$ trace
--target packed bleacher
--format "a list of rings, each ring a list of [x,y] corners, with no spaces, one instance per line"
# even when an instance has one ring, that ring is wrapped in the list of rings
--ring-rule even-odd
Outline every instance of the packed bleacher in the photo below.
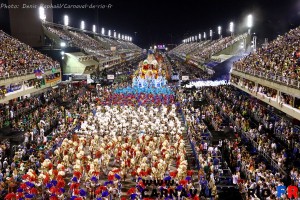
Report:
[[[239,191],[242,199],[253,199],[262,198],[261,189],[271,189],[271,195],[266,199],[285,199],[286,194],[278,198],[277,186],[300,185],[300,129],[293,121],[272,108],[243,92],[229,85],[188,89],[172,87],[173,94],[156,95],[158,102],[152,101],[153,95],[135,94],[126,96],[114,94],[116,88],[129,86],[131,82],[131,75],[137,69],[129,63],[122,63],[104,71],[105,75],[112,74],[116,76],[116,82],[111,86],[97,85],[97,89],[85,83],[61,85],[54,89],[16,101],[0,105],[0,128],[10,128],[24,133],[24,141],[17,146],[4,139],[0,141],[0,199],[37,199],[41,198],[53,200],[60,199],[90,200],[107,199],[142,199],[146,188],[165,190],[188,191],[187,195],[191,196],[190,189],[199,189],[199,196],[191,199],[196,200],[203,198],[219,199],[224,187]],[[27,68],[33,65],[44,70],[50,69],[55,62],[12,38],[2,32],[1,52],[6,52],[2,58],[10,57],[10,61],[3,64],[4,73]],[[109,53],[108,46],[113,45],[120,49],[136,48],[132,43],[100,37],[95,39],[83,33],[53,29],[49,26],[49,31],[58,35],[78,47],[97,56],[104,57]],[[191,54],[205,60],[214,54],[243,38],[244,34],[235,38],[229,37],[214,41],[182,45],[178,47],[181,53]],[[190,79],[205,80],[210,79],[206,74],[190,65],[181,63],[173,67],[178,73],[188,75]],[[229,137],[216,144],[212,143],[212,131],[217,132],[224,131],[226,126],[233,130],[234,138]],[[11,53],[20,51],[25,55],[23,66],[10,71],[10,65],[15,66],[20,54],[15,55]],[[272,97],[278,95],[271,89],[260,85],[259,92]],[[158,184],[158,180],[175,181],[176,185]],[[290,43],[297,34],[294,30],[287,33],[295,36],[283,41]],[[247,62],[248,56],[242,61],[236,62],[236,66],[244,66],[243,62]],[[246,85],[250,90],[255,86],[250,80]],[[253,195],[248,196],[251,189],[259,190]],[[285,103],[290,102],[289,96],[283,96]],[[49,80],[57,78],[52,74],[45,78]],[[80,58],[84,60],[92,59],[93,55]],[[198,107],[194,106],[196,101],[202,104]],[[147,185],[151,180],[157,185]],[[26,84],[36,85],[35,81]],[[166,199],[162,196],[155,199]],[[27,55],[29,51],[35,55]]]
[[[245,32],[245,34],[239,35],[235,37],[233,36],[225,37],[212,42],[210,45],[204,48],[197,50],[193,54],[193,56],[195,59],[206,60],[210,59],[210,57],[221,51],[226,48],[234,44],[235,43],[244,39],[248,36],[247,35]]]
[[[197,99],[197,93],[203,93],[204,100],[208,101],[208,104],[201,107],[202,114],[205,121],[209,124],[217,131],[222,123],[216,122],[216,116],[221,120],[229,121],[228,126],[232,126],[234,131],[237,135],[239,142],[235,145],[225,143],[231,156],[230,165],[237,167],[238,178],[234,182],[239,185],[242,194],[247,199],[248,193],[248,189],[254,189],[261,187],[271,189],[271,196],[276,198],[276,186],[291,184],[298,186],[299,181],[299,177],[297,172],[299,168],[299,161],[292,164],[287,160],[298,158],[299,152],[295,145],[288,145],[286,140],[280,141],[276,132],[284,126],[289,126],[292,132],[294,132],[291,123],[281,118],[275,118],[276,115],[274,111],[268,110],[260,103],[253,99],[248,95],[244,94],[230,86],[218,86],[220,87],[203,88],[194,93],[191,97]],[[234,161],[238,160],[240,164],[233,165]],[[234,171],[233,178],[237,174]],[[238,99],[234,98],[239,95]]]
[[[88,35],[88,33],[84,33],[80,31],[71,30],[67,29],[63,29],[62,27],[45,24],[47,30],[54,34],[55,34],[61,38],[62,40],[66,40],[69,44],[69,45],[77,47],[84,50],[86,53],[94,55],[99,57],[100,58],[110,57],[109,55],[113,53],[111,49],[111,47],[116,47],[116,51],[119,52],[123,52],[142,51],[139,47],[128,41],[124,41],[110,38],[106,37],[95,36],[94,38]]]
[[[2,31],[0,31],[0,42],[1,40],[0,49],[1,53],[0,54],[0,79],[9,78],[30,74],[34,74],[35,70],[45,71],[60,67],[59,63],[44,55],[25,44],[14,38]]]
[[[243,58],[239,61],[234,63],[233,69],[266,79],[273,81],[282,83],[286,85],[294,86],[299,88],[298,82],[298,78],[300,74],[299,61],[300,56],[299,45],[300,30],[298,26],[297,28],[291,30],[283,35],[278,36],[277,38],[269,43],[266,48],[259,48],[256,52],[252,52],[247,56]]]
[[[171,58],[175,60],[174,61],[178,62],[179,64],[174,63],[173,70],[173,71],[181,76],[185,75],[189,75],[189,80],[194,81],[205,80],[209,80],[211,77],[211,75],[207,73],[207,72],[202,69],[201,69],[196,66],[189,63],[182,62],[182,60],[178,59],[177,58],[172,56]]]
[[[215,40],[207,40],[198,42],[184,43],[175,48],[170,51],[170,54],[174,54],[178,56],[189,57],[189,59],[192,59],[198,62],[203,63],[211,58],[211,56],[215,55],[217,53],[239,41],[240,41],[247,37],[247,33],[236,36],[231,36],[222,38]]]

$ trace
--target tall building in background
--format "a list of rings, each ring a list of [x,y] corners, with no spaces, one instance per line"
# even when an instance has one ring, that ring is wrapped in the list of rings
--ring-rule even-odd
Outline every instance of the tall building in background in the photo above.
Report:
[[[18,8],[13,8],[9,9],[10,27],[12,36],[29,45],[35,47],[41,47],[43,44],[44,35],[43,34],[42,24],[39,15],[39,8],[41,4],[46,5],[52,5],[52,0],[8,0],[9,5],[18,5]],[[45,8],[46,21],[53,22],[53,12],[52,8]]]

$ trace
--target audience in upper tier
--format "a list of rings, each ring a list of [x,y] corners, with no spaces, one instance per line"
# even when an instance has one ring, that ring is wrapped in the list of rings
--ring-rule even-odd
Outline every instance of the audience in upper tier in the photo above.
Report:
[[[260,48],[255,52],[250,53],[249,55],[234,63],[234,69],[248,73],[262,76],[266,78],[282,82],[286,84],[294,84],[293,80],[287,80],[290,79],[297,80],[300,75],[300,51],[299,47],[300,43],[300,27],[293,29],[283,35],[279,36],[274,40],[267,44],[267,48]]]
[[[7,78],[29,74],[33,74],[34,70],[38,69],[42,71],[50,70],[53,68],[59,68],[59,63],[44,55],[25,44],[14,38],[13,38],[2,31],[0,31],[0,78]]]
[[[93,38],[86,33],[80,32],[78,31],[66,30],[56,27],[47,26],[46,28],[51,32],[55,34],[61,38],[62,40],[66,40],[69,44],[69,45],[77,47],[82,49],[87,53],[94,55],[100,59],[102,58],[102,59],[106,57],[110,57],[113,55],[108,55],[114,53],[111,47],[116,47],[116,51],[119,53],[126,52],[128,53],[134,51],[142,51],[139,47],[128,41],[125,41],[113,39],[102,37],[97,36]]]
[[[217,53],[228,47],[233,44],[245,38],[246,38],[247,34],[243,34],[235,37],[233,36],[226,37],[215,40],[206,40],[198,42],[184,43],[175,48],[170,51],[171,54],[180,55],[184,55],[184,57],[188,55],[189,55],[190,59],[193,59],[198,62],[203,63]]]

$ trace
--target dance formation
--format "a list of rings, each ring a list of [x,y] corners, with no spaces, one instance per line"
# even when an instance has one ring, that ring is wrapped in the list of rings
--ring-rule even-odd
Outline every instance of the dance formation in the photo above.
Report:
[[[39,196],[53,200],[60,199],[71,199],[75,200],[88,199],[106,200],[119,199],[150,199],[143,196],[146,189],[151,190],[144,181],[162,181],[155,185],[150,185],[151,189],[173,189],[180,193],[185,188],[187,192],[191,187],[193,171],[189,170],[186,155],[185,142],[182,135],[185,130],[184,125],[178,117],[178,105],[175,105],[175,94],[167,85],[166,70],[161,55],[157,56],[160,60],[156,60],[154,54],[150,53],[148,57],[138,69],[138,74],[133,75],[133,82],[131,87],[109,89],[103,87],[100,94],[94,101],[88,102],[89,106],[76,115],[67,111],[65,118],[59,125],[59,131],[54,139],[47,142],[43,148],[45,155],[41,155],[44,159],[39,168],[25,171],[21,183],[16,192],[9,193],[4,199],[33,199]],[[63,131],[69,130],[73,127],[71,137]],[[164,181],[172,181],[177,185],[166,185]]]

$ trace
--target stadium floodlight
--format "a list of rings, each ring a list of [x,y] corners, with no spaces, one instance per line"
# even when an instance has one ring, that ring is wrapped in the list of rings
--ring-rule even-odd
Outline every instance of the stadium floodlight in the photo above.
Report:
[[[117,38],[117,34],[114,30],[114,38]]]
[[[108,35],[110,38],[111,34],[111,30],[108,30]]]
[[[190,37],[192,38],[192,42],[194,42],[194,36]]]
[[[165,50],[168,51],[168,48],[166,46]]]
[[[212,41],[212,39],[213,33],[211,29],[210,31],[210,37]]]
[[[247,21],[248,33],[250,36],[252,25],[253,27],[253,17],[250,13],[247,17]]]
[[[121,34],[119,33],[118,35],[118,39],[121,39]]]
[[[101,30],[101,34],[104,35],[105,33],[105,29],[103,27]]]
[[[231,34],[232,35],[233,35],[234,29],[234,23],[232,22],[230,22],[229,26],[229,30]]]
[[[39,7],[39,18],[43,21],[45,21],[46,20],[45,9],[42,5]]]
[[[66,53],[63,51],[61,51],[61,55],[64,55]]]
[[[253,24],[253,17],[250,13],[247,17],[247,26],[249,29],[252,28]]]
[[[62,47],[66,47],[66,43],[65,42],[61,42],[60,45]]]
[[[197,42],[197,36],[196,34],[195,39]]]
[[[66,14],[64,17],[64,25],[67,26],[69,25],[69,18]]]
[[[158,46],[154,45],[154,49],[157,49],[157,47]]]
[[[203,38],[206,39],[206,32],[203,33]]]
[[[201,42],[201,33],[199,33],[198,37]]]
[[[96,25],[92,25],[94,26],[92,27],[94,34],[96,31]]]
[[[130,42],[132,42],[132,37],[130,35]]]
[[[220,40],[222,37],[221,33],[222,29],[221,26],[218,26],[218,33]]]
[[[221,26],[218,26],[218,34],[221,35]]]
[[[80,26],[83,31],[85,28],[85,22],[83,21],[81,21],[81,26]]]

